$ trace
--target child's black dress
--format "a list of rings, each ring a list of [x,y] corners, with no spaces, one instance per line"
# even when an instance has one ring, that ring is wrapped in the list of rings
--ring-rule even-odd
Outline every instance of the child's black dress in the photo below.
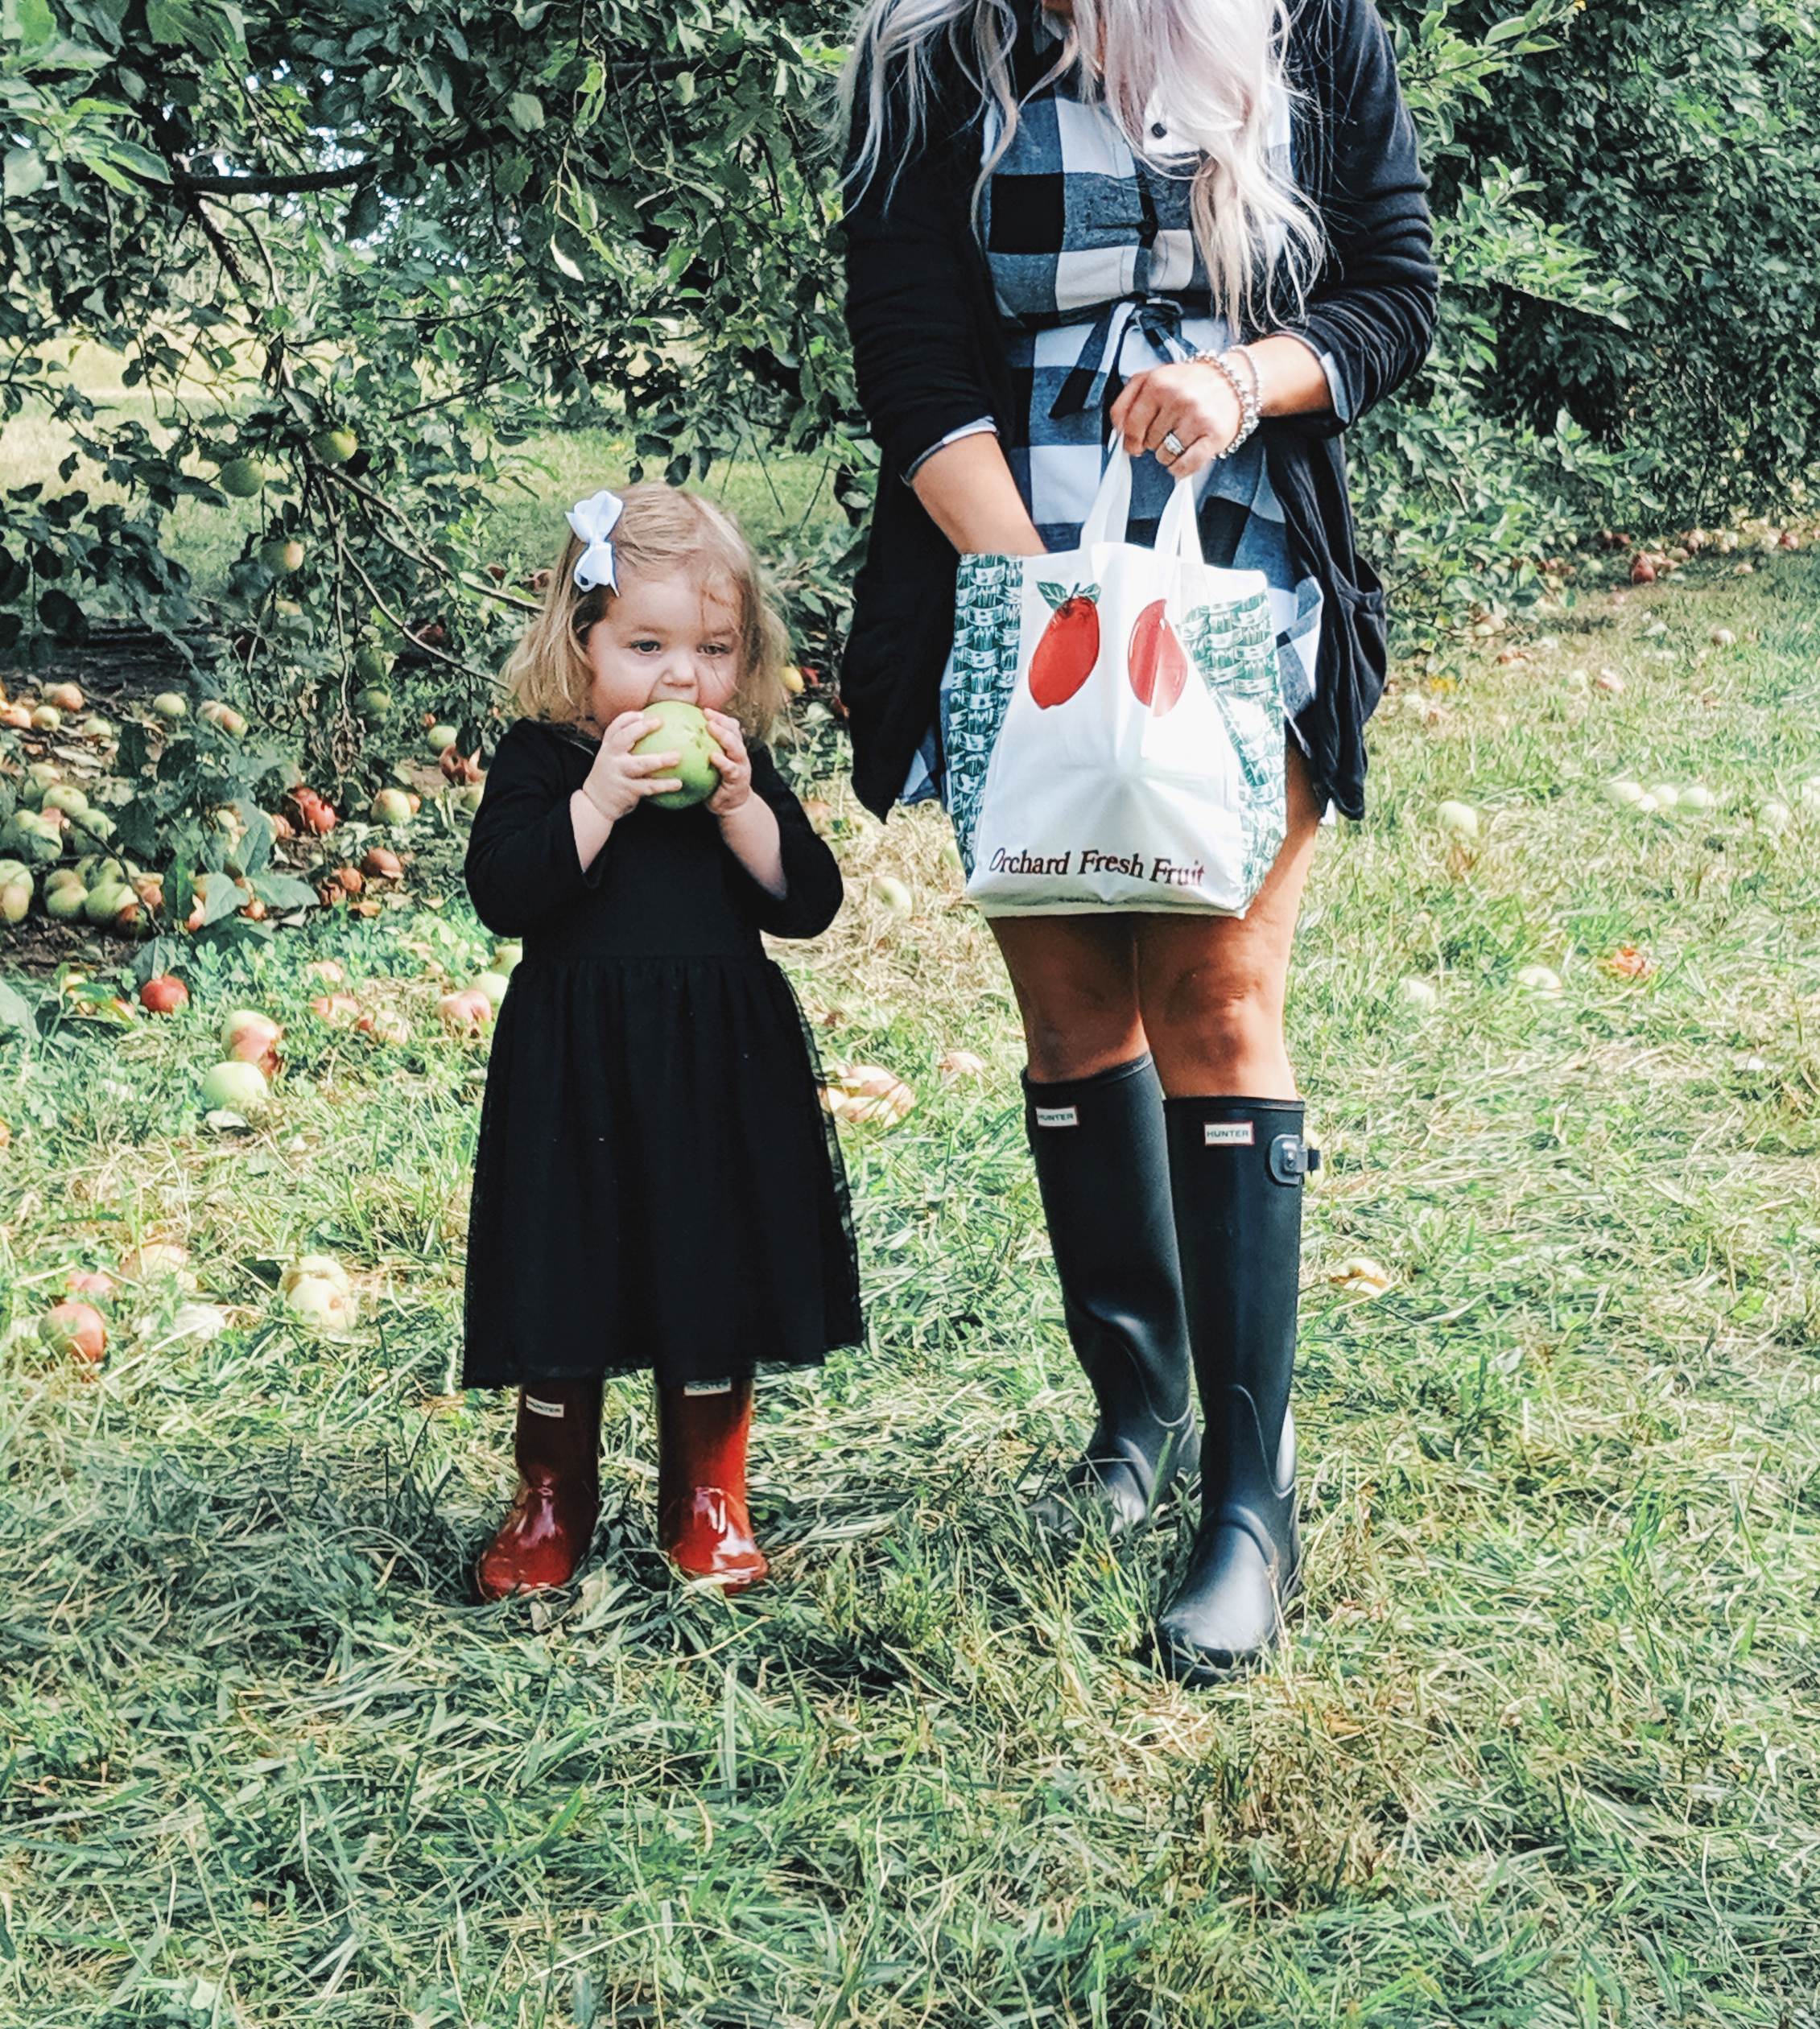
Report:
[[[574,730],[525,720],[501,740],[466,857],[466,881],[482,922],[525,945],[497,1021],[481,1120],[468,1240],[464,1383],[479,1388],[650,1368],[665,1385],[745,1374],[768,1362],[807,1366],[863,1335],[844,1173],[807,1032],[788,982],[763,951],[759,934],[811,938],[833,921],[844,893],[838,867],[761,746],[751,747],[753,787],[778,819],[787,893],[774,900],[735,860],[705,806],[672,812],[643,806],[618,823],[591,868],[580,868],[568,807],[598,749]]]

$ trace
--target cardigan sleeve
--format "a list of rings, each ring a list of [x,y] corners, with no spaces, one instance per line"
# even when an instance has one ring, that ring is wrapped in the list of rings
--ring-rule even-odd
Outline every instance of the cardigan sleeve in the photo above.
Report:
[[[600,878],[605,851],[588,870],[580,866],[569,805],[571,790],[554,742],[522,720],[507,730],[497,749],[471,835],[464,869],[469,893],[479,919],[496,934],[518,938]]]
[[[869,182],[852,196],[844,221],[847,321],[852,343],[858,393],[888,476],[905,478],[941,442],[994,417],[996,403],[984,367],[972,303],[972,270],[978,258],[969,217],[966,143],[972,128],[953,136],[929,138],[898,165],[889,149]]]
[[[1418,369],[1427,353],[1435,326],[1438,278],[1433,256],[1432,229],[1413,126],[1401,95],[1389,39],[1371,0],[1308,0],[1303,15],[1307,38],[1296,68],[1307,73],[1318,113],[1306,146],[1317,159],[1311,177],[1303,166],[1303,180],[1314,183],[1329,241],[1327,259],[1301,315],[1279,325],[1310,345],[1336,392],[1334,414],[1286,420],[1316,435],[1331,434],[1385,398]]]

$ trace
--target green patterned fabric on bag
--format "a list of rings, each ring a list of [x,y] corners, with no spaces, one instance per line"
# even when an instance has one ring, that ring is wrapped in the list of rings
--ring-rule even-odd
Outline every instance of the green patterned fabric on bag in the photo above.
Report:
[[[993,749],[1018,675],[1024,560],[1001,555],[969,554],[960,556],[957,575],[953,681],[944,698],[943,728],[948,806],[964,868],[972,876],[973,838]]]
[[[1185,617],[1179,636],[1224,721],[1238,759],[1247,790],[1240,818],[1244,847],[1244,885],[1254,893],[1274,862],[1287,831],[1283,764],[1284,721],[1277,657],[1268,598],[1261,595],[1228,607],[1194,607]]]

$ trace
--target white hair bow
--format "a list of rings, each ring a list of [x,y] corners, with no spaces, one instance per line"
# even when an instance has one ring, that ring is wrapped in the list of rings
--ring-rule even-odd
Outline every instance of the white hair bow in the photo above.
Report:
[[[584,591],[601,585],[617,592],[614,547],[609,538],[622,512],[623,501],[609,490],[603,489],[588,499],[577,503],[566,517],[574,534],[587,546],[573,568],[575,586]]]

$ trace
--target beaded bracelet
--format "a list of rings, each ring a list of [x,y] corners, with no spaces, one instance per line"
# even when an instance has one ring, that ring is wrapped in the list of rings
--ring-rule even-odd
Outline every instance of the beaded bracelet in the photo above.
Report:
[[[1224,449],[1215,455],[1216,461],[1232,456],[1257,428],[1261,418],[1261,384],[1256,362],[1244,346],[1236,346],[1220,353],[1198,350],[1188,363],[1203,363],[1211,366],[1224,377],[1240,405],[1242,420],[1238,431]],[[1243,380],[1229,361],[1242,361],[1246,371]]]

